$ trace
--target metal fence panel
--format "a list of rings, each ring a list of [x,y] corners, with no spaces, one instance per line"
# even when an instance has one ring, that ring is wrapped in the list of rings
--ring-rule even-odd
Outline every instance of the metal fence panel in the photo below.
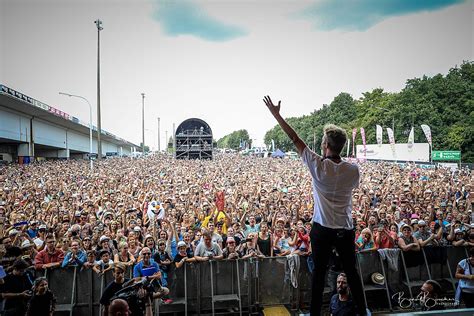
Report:
[[[56,301],[57,305],[70,304],[72,296],[72,288],[74,273],[75,268],[69,267],[67,268],[50,270],[47,275],[49,286],[53,290],[56,297]]]
[[[290,274],[286,267],[286,257],[282,257],[280,258],[269,258],[259,262],[258,281],[258,286],[259,300],[262,305],[273,305],[290,304],[291,300]]]
[[[306,257],[300,257],[300,268],[298,276],[298,288],[294,289],[291,284],[289,271],[286,257],[275,257],[262,259],[238,260],[238,272],[240,284],[240,296],[243,309],[251,312],[256,311],[258,306],[281,305],[288,305],[295,309],[308,306],[311,296],[311,273],[308,268]],[[197,314],[211,310],[211,266],[209,262],[186,264],[186,286],[184,279],[184,268],[176,270],[173,266],[168,275],[168,284],[171,299],[184,298],[184,290],[187,289],[188,314]],[[76,287],[74,315],[99,315],[99,301],[103,290],[113,279],[111,271],[101,277],[89,269],[79,269],[76,276]],[[212,278],[214,290],[214,295],[231,294],[238,294],[237,281],[237,266],[235,261],[219,261],[212,263]],[[47,276],[52,290],[57,298],[57,304],[70,304],[71,300],[74,268],[50,270]],[[378,252],[359,254],[363,279],[365,284],[371,284],[371,274],[375,272],[382,273]],[[403,265],[400,257],[398,271],[390,270],[384,261],[384,265],[388,284],[394,291],[401,285],[400,280],[406,281],[402,267]],[[459,261],[467,257],[464,247],[447,247],[446,251],[449,265],[453,273]],[[408,268],[410,281],[425,280],[429,278],[424,263],[420,261],[420,265]],[[432,277],[448,277],[443,271],[439,272],[430,265]],[[216,303],[215,308],[238,304],[237,303]],[[168,309],[162,304],[160,311],[175,311],[178,307]],[[126,275],[132,274],[130,266]],[[431,255],[427,255],[427,260],[431,261]],[[442,269],[447,268],[441,264]]]

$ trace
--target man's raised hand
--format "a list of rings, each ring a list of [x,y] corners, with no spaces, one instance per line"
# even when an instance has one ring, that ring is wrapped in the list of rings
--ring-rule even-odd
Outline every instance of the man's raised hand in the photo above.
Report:
[[[278,105],[274,105],[270,97],[271,96],[265,96],[263,100],[266,105],[270,111],[274,116],[278,115],[280,110],[281,101],[278,102]]]

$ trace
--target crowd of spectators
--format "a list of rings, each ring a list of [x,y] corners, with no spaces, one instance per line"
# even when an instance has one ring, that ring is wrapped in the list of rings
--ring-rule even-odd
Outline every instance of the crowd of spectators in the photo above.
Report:
[[[237,155],[220,155],[211,161],[195,161],[177,160],[165,154],[136,159],[128,158],[107,159],[96,164],[92,174],[86,161],[51,161],[25,165],[0,166],[0,264],[7,273],[14,272],[19,259],[38,271],[75,266],[85,269],[91,269],[99,275],[113,269],[116,262],[133,267],[136,275],[143,262],[154,262],[159,266],[162,285],[166,286],[168,273],[172,264],[179,268],[187,262],[294,255],[308,256],[311,252],[309,233],[311,228],[313,208],[310,175],[299,160],[244,157]],[[356,232],[355,248],[360,252],[374,251],[381,248],[399,248],[404,251],[417,251],[423,247],[451,245],[456,246],[474,246],[474,224],[472,212],[474,196],[470,191],[473,180],[471,172],[466,169],[456,171],[440,168],[426,168],[411,164],[403,164],[365,162],[360,164],[361,179],[359,188],[353,191],[353,206],[352,215]]]

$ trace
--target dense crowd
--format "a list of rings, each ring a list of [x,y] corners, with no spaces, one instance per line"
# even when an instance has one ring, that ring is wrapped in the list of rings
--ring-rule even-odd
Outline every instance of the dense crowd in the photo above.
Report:
[[[95,271],[99,275],[114,268],[114,262],[133,267],[135,276],[146,275],[145,268],[156,264],[162,285],[166,286],[170,265],[181,268],[186,262],[257,257],[283,256],[294,254],[308,257],[311,252],[309,233],[312,223],[313,206],[310,175],[300,160],[242,157],[238,155],[220,155],[211,161],[195,161],[177,160],[165,154],[136,159],[128,158],[109,159],[96,163],[94,172],[90,173],[88,163],[83,161],[50,161],[21,166],[9,165],[0,167],[0,264],[6,273],[31,267],[39,271],[74,266]],[[470,191],[473,180],[471,172],[466,169],[455,171],[437,168],[425,168],[412,164],[402,164],[365,162],[360,164],[361,176],[359,188],[353,191],[353,218],[356,235],[354,246],[359,251],[374,251],[381,248],[400,248],[404,251],[417,251],[422,247],[451,245],[456,246],[474,246],[474,224],[472,210],[474,195]],[[8,290],[2,284],[2,294]]]

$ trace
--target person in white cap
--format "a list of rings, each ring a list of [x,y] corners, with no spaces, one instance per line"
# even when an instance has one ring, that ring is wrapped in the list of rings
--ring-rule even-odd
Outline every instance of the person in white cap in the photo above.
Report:
[[[110,246],[110,239],[108,236],[104,235],[102,235],[99,239],[99,244],[96,250],[97,260],[99,260],[101,259],[99,253],[103,251],[104,250],[109,252],[110,257],[112,257],[112,252],[113,252]]]
[[[452,241],[452,245],[457,247],[468,246],[468,244],[467,240],[464,239],[465,235],[463,231],[459,228],[455,228],[457,229],[454,229],[454,240]]]
[[[418,220],[418,226],[419,230],[414,233],[413,236],[419,243],[421,247],[438,245],[437,244],[436,237],[430,230],[427,226],[426,222],[424,220],[420,220],[419,222]]]
[[[21,245],[21,249],[23,253],[24,256],[28,256],[30,258],[31,262],[34,262],[34,260],[38,252],[37,252],[35,248],[35,244],[30,241],[30,240],[27,239],[23,241]]]
[[[45,224],[41,224],[38,228],[37,237],[33,239],[33,241],[35,244],[38,251],[42,250],[46,245],[45,242],[47,226]]]
[[[195,260],[192,255],[188,252],[187,251],[187,246],[185,242],[183,241],[179,241],[177,245],[178,251],[178,252],[173,261],[175,263],[176,267],[177,268],[181,268],[184,264],[186,262],[194,262]]]

